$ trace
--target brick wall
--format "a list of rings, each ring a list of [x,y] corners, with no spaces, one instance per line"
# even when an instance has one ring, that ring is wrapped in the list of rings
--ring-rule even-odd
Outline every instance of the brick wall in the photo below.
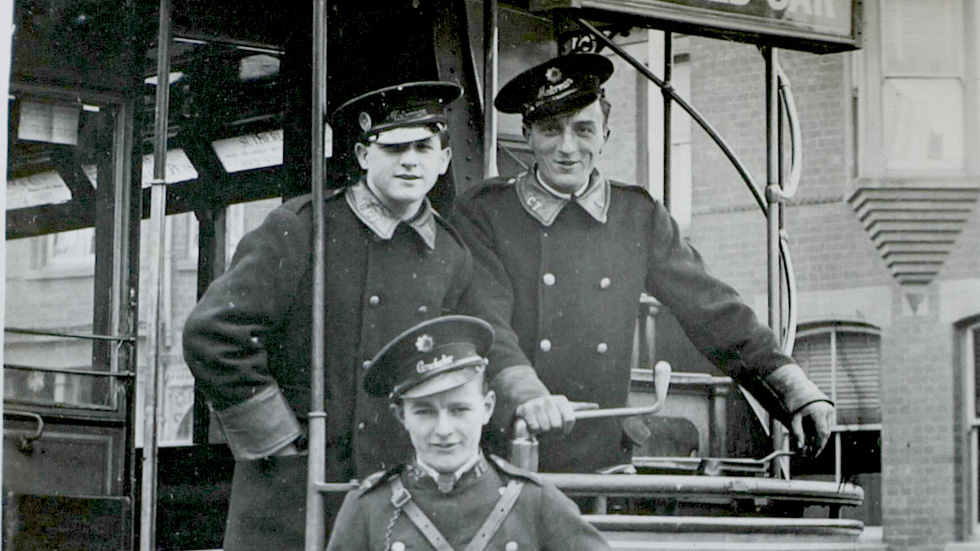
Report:
[[[779,57],[794,92],[803,134],[804,160],[800,191],[787,208],[786,223],[800,293],[824,293],[843,301],[847,292],[876,287],[892,298],[881,325],[882,366],[881,385],[883,412],[882,447],[883,524],[885,540],[891,550],[938,550],[954,539],[957,531],[957,473],[964,463],[955,454],[958,387],[953,358],[954,333],[950,320],[940,318],[944,308],[937,286],[899,287],[845,198],[851,189],[849,99],[847,54],[822,56],[780,50]],[[692,152],[694,215],[690,236],[716,274],[750,298],[766,296],[765,219],[726,158],[702,131],[694,130]],[[691,43],[692,103],[705,115],[745,163],[760,187],[765,184],[764,62],[756,48],[694,38]],[[980,270],[980,208],[976,208],[941,271],[939,280],[976,279]],[[921,309],[914,311],[909,298],[923,298]]]

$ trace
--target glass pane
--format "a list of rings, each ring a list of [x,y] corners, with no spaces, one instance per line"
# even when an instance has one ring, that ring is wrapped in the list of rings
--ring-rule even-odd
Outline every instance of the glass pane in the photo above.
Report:
[[[838,424],[872,424],[881,422],[880,385],[880,344],[878,335],[860,333],[839,333],[837,339],[837,393],[836,397]]]
[[[64,370],[108,371],[111,367],[103,344],[97,351],[92,339],[70,337],[65,335],[108,334],[110,329],[92,326],[97,315],[95,300],[95,225],[104,221],[94,220],[96,189],[86,172],[97,173],[96,160],[109,158],[108,150],[111,146],[111,108],[23,96],[14,99],[9,138],[10,185],[7,190],[6,298],[5,306],[6,324],[4,347],[5,401],[62,407],[115,408],[112,378],[47,371]],[[106,232],[112,232],[108,224],[103,224]],[[99,305],[104,319],[105,305]]]
[[[959,76],[962,69],[963,41],[963,21],[961,11],[961,0],[932,0],[926,3],[919,0],[892,0],[882,3],[882,45],[884,71],[886,76],[906,75],[911,76]]]
[[[177,215],[168,216],[162,240],[165,247],[165,260],[160,272],[163,282],[160,314],[161,334],[161,364],[164,382],[159,398],[161,416],[158,422],[158,441],[161,446],[188,445],[192,443],[193,431],[194,379],[182,359],[181,340],[184,319],[197,300],[197,220],[192,212]],[[143,443],[143,411],[148,381],[147,370],[152,358],[146,337],[148,327],[149,303],[152,293],[147,284],[151,263],[157,260],[149,258],[149,240],[150,220],[143,220],[141,228],[140,279],[144,283],[140,288],[140,333],[137,382],[136,425],[137,446]]]
[[[975,384],[974,385],[975,398],[974,402],[975,406],[975,415],[980,418],[980,327],[977,327],[972,330],[972,344],[973,368]]]
[[[883,88],[883,126],[887,169],[906,171],[933,170],[958,170],[964,167],[964,113],[962,85],[958,79],[928,79],[894,78],[885,80]]]
[[[158,426],[159,444],[165,446],[189,445],[193,442],[194,412],[194,378],[182,357],[182,334],[185,320],[197,302],[199,222],[192,212],[168,217],[163,239],[166,248],[165,261],[161,271],[163,279],[163,293],[160,320],[162,327],[162,365],[164,372],[164,384],[160,398],[162,411]],[[242,237],[261,223],[269,212],[281,203],[280,197],[229,206],[226,217],[226,248],[229,263],[235,248]],[[140,373],[137,379],[137,446],[143,444],[143,423],[142,416],[146,385],[146,367],[152,359],[145,340],[150,293],[145,284],[141,289],[140,305],[141,351],[139,359]],[[141,234],[141,280],[146,282],[150,267],[148,255],[149,220],[144,220]]]

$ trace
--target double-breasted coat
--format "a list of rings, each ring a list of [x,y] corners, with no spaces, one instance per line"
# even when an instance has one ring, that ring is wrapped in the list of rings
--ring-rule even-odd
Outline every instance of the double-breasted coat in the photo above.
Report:
[[[485,541],[487,551],[599,551],[611,549],[608,544],[595,528],[582,518],[576,505],[551,484],[544,483],[536,476],[519,469],[494,456],[489,460],[483,459],[472,469],[462,476],[453,489],[447,493],[439,491],[433,479],[417,467],[410,465],[375,475],[346,497],[328,546],[328,551],[362,551],[367,550],[418,551],[433,550],[433,546],[403,511],[397,511],[392,501],[394,490],[393,480],[398,477],[413,500],[453,549],[464,550],[493,511],[509,482],[516,479],[525,484],[515,503],[498,528]]]
[[[305,419],[310,407],[310,357],[312,286],[312,214],[310,196],[292,199],[270,213],[262,225],[243,238],[227,272],[213,282],[185,323],[184,355],[199,387],[215,409],[237,461],[224,549],[302,549],[306,474],[305,457],[267,457],[305,434]],[[411,223],[398,223],[362,182],[325,199],[326,252],[325,409],[327,416],[327,481],[348,481],[403,462],[411,456],[411,443],[390,413],[387,399],[370,397],[361,389],[365,364],[387,342],[412,325],[452,310],[471,280],[472,258],[456,234],[427,203]]]
[[[645,291],[669,307],[700,352],[738,382],[770,393],[760,399],[783,420],[789,418],[780,401],[764,383],[765,375],[794,360],[782,354],[772,332],[758,321],[733,288],[710,275],[699,253],[683,239],[677,225],[660,203],[653,200],[644,189],[607,180],[596,170],[584,192],[570,200],[558,197],[544,188],[532,171],[513,178],[494,178],[470,189],[455,201],[452,221],[471,248],[476,262],[473,287],[482,300],[464,305],[464,309],[493,323],[497,338],[488,360],[502,372],[492,383],[498,393],[497,426],[506,431],[518,404],[546,393],[563,394],[573,401],[599,402],[600,407],[624,407],[630,384],[630,360],[639,298]],[[580,422],[568,436],[544,435],[540,445],[540,469],[544,471],[588,472],[630,461],[629,446],[616,419]]]

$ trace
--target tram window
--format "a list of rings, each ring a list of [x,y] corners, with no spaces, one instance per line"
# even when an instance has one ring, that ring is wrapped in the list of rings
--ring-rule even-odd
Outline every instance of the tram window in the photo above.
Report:
[[[111,362],[103,347],[87,336],[111,333],[105,323],[96,328],[95,319],[105,319],[105,305],[96,305],[95,242],[97,225],[111,233],[111,222],[97,218],[106,212],[95,208],[96,188],[86,174],[94,177],[98,160],[110,158],[115,110],[109,106],[83,105],[75,101],[18,95],[12,103],[11,126],[8,130],[10,178],[7,189],[6,289],[4,355],[5,401],[41,406],[89,409],[117,409],[115,381],[104,377],[74,373],[70,371],[109,371]]]
[[[161,272],[163,279],[163,292],[161,313],[162,335],[162,368],[164,372],[164,385],[159,398],[163,408],[158,429],[159,443],[163,446],[182,446],[192,444],[194,420],[194,378],[183,359],[181,341],[184,321],[197,302],[198,237],[199,233],[198,220],[192,212],[168,216],[164,232],[165,260]],[[262,223],[268,213],[282,202],[280,198],[231,205],[226,212],[226,262],[230,262],[233,252],[244,235]],[[137,377],[137,445],[141,447],[143,440],[142,405],[145,399],[146,380]],[[143,222],[141,250],[143,278],[149,269],[148,248],[148,219]],[[141,334],[145,334],[147,315],[146,304],[148,289],[142,288],[140,320]],[[139,367],[146,365],[152,358],[142,339]]]

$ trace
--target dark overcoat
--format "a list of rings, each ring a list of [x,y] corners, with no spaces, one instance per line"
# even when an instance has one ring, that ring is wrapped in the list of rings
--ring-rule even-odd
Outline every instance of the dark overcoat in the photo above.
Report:
[[[200,389],[218,412],[236,454],[237,463],[225,547],[226,551],[245,549],[301,549],[303,537],[306,469],[304,457],[262,457],[305,432],[305,419],[310,408],[310,360],[312,285],[312,213],[309,195],[288,201],[269,214],[263,225],[244,237],[227,272],[212,283],[186,322],[184,338],[185,357]],[[365,364],[383,345],[410,326],[452,310],[469,283],[473,259],[454,231],[435,213],[435,237],[433,249],[410,226],[399,224],[390,240],[379,237],[357,218],[341,192],[325,199],[326,248],[325,409],[327,416],[327,481],[349,481],[405,461],[411,457],[411,442],[389,412],[388,400],[368,396],[361,387]]]
[[[695,346],[724,372],[740,381],[761,382],[769,372],[794,361],[781,353],[772,332],[760,322],[732,287],[711,276],[698,252],[685,241],[669,213],[642,188],[608,181],[595,172],[586,194],[567,203],[546,192],[531,172],[515,178],[494,178],[468,190],[455,201],[452,221],[472,249],[476,263],[473,288],[480,301],[468,302],[462,308],[491,322],[498,338],[489,355],[490,364],[504,372],[493,382],[499,397],[496,424],[505,431],[517,405],[544,392],[534,373],[552,394],[562,394],[574,401],[598,402],[601,407],[623,407],[627,401],[634,330],[641,293],[647,292],[669,307]],[[544,471],[588,472],[630,461],[629,446],[616,419],[579,422],[569,436],[546,435],[541,439],[540,469]]]
[[[328,551],[396,550],[426,551],[434,548],[404,513],[396,514],[392,499],[392,478],[399,477],[414,501],[455,550],[465,549],[493,510],[509,480],[516,479],[523,481],[525,485],[511,511],[507,514],[498,530],[489,538],[485,549],[489,551],[539,550],[544,551],[603,551],[611,548],[595,528],[582,518],[576,505],[552,485],[497,458],[490,461],[483,460],[485,467],[467,472],[449,493],[440,492],[431,477],[410,466],[374,476],[359,489],[348,494],[337,518],[336,527],[327,547]]]

